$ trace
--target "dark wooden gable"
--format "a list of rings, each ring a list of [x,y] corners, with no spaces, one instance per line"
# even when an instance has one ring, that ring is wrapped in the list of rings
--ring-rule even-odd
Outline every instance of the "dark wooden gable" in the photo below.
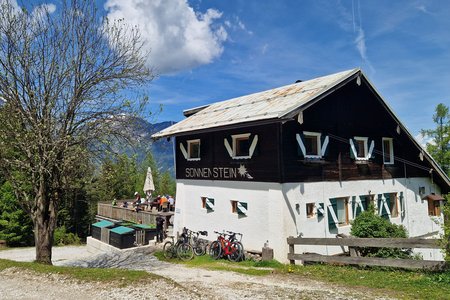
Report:
[[[381,179],[412,177],[426,177],[430,175],[426,168],[432,168],[427,162],[419,161],[419,151],[406,133],[402,130],[398,133],[398,124],[386,108],[383,102],[363,78],[360,86],[356,84],[356,80],[349,83],[307,109],[303,113],[303,124],[299,124],[296,120],[285,123],[282,128],[283,182],[337,181],[342,180]],[[308,160],[299,155],[298,146],[295,135],[304,131],[317,132],[329,136],[329,141],[327,155],[321,160]],[[373,157],[366,162],[357,162],[351,157],[349,139],[356,136],[367,137],[374,142],[375,147]],[[383,164],[382,149],[382,137],[393,138],[393,144],[395,160],[393,165]],[[418,167],[412,165],[419,165],[425,168]]]
[[[218,180],[252,181],[273,182],[280,182],[279,155],[279,125],[278,123],[255,126],[248,126],[236,129],[220,130],[212,132],[190,135],[180,136],[176,138],[176,175],[178,179],[195,179]],[[224,139],[228,139],[230,145],[232,145],[231,135],[250,133],[250,139],[253,140],[254,136],[258,135],[258,140],[256,148],[251,159],[235,159],[231,158],[224,144]],[[180,143],[187,147],[188,140],[193,140],[200,139],[201,143],[201,158],[197,161],[190,161],[185,158],[180,148]]]
[[[431,177],[429,170],[434,167],[426,160],[422,162],[419,158],[419,150],[410,137],[401,127],[383,101],[362,76],[360,86],[354,79],[337,88],[330,94],[304,110],[302,125],[296,120],[278,120],[262,125],[240,124],[231,128],[212,128],[201,133],[176,136],[176,178],[181,179],[247,181],[266,182],[301,182],[338,181],[419,177]],[[299,154],[299,147],[295,136],[305,131],[321,133],[323,137],[328,135],[328,151],[322,159],[306,159]],[[224,139],[228,139],[231,145],[231,135],[249,133],[253,136],[258,135],[258,144],[252,159],[235,159],[231,158],[224,144]],[[356,136],[367,137],[374,142],[375,147],[371,159],[365,162],[356,162],[350,155],[349,139]],[[187,140],[201,139],[201,158],[197,161],[191,161],[185,158],[180,148],[180,142],[187,150]],[[392,138],[395,158],[394,164],[384,164],[382,154],[382,137]],[[433,180],[440,185],[444,192],[448,192],[448,185],[441,176],[435,175]]]

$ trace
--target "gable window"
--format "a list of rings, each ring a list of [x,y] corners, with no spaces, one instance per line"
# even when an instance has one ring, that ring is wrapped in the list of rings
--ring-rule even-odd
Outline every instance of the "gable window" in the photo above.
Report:
[[[234,135],[232,136],[233,140],[233,156],[238,157],[248,157],[249,155],[250,139],[249,141],[250,134],[243,134],[241,135]]]
[[[312,132],[303,132],[304,136],[305,153],[305,157],[320,157],[321,151],[320,138],[321,134],[320,133]]]
[[[258,141],[258,135],[253,135],[253,136],[249,133],[243,133],[245,134],[231,135],[231,139],[229,138],[225,138],[224,141],[225,148],[231,158],[236,159],[251,159],[255,152]]]
[[[298,153],[302,156],[307,159],[321,159],[325,155],[326,155],[329,138],[328,136],[322,136],[322,134],[317,132],[312,132],[304,131],[300,134],[296,134],[296,137],[300,152]]]
[[[374,147],[374,142],[373,140],[369,141],[368,137],[360,137],[356,136],[352,139],[350,139],[350,157],[358,161],[366,161],[370,159],[371,158]]]
[[[367,143],[368,139],[366,138],[359,137],[355,137],[357,154],[356,158],[364,159],[367,155]]]
[[[188,148],[188,152],[187,154],[188,160],[194,161],[196,160],[200,160],[200,139],[195,139],[197,140],[188,140],[187,142]]]
[[[382,138],[382,140],[383,160],[384,164],[392,164],[394,163],[393,144],[393,139],[391,138]]]

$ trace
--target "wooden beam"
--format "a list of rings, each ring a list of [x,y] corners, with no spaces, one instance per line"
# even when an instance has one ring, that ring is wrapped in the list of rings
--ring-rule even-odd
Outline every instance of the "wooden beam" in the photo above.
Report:
[[[391,248],[420,248],[439,249],[441,248],[439,244],[440,240],[438,239],[403,238],[300,238],[288,237],[287,241],[289,245],[317,245],[340,246],[367,247],[373,247],[380,248],[384,247]]]
[[[415,260],[411,259],[399,259],[385,258],[363,257],[334,256],[328,256],[317,254],[290,254],[289,252],[288,257],[289,260],[300,260],[312,262],[320,262],[340,264],[359,265],[374,266],[395,267],[409,269],[418,269],[437,270],[441,270],[446,267],[446,263],[443,261]]]

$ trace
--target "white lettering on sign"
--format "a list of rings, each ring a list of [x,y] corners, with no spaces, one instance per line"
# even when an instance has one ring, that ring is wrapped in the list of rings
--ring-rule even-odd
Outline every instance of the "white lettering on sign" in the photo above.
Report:
[[[244,165],[240,165],[240,168],[222,167],[216,167],[210,168],[206,167],[202,168],[185,168],[185,178],[204,178],[225,179],[236,179],[240,174],[240,177],[244,177],[249,179],[253,179],[248,173],[248,172]]]

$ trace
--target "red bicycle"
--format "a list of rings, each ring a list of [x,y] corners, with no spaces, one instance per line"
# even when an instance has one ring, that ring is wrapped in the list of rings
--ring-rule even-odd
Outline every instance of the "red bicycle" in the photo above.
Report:
[[[240,261],[243,257],[244,251],[243,246],[241,242],[237,240],[236,235],[240,235],[242,239],[242,234],[228,231],[222,233],[214,231],[214,233],[218,234],[217,240],[212,242],[209,248],[209,255],[214,259],[218,259],[223,257],[227,257],[231,261],[235,262]]]

